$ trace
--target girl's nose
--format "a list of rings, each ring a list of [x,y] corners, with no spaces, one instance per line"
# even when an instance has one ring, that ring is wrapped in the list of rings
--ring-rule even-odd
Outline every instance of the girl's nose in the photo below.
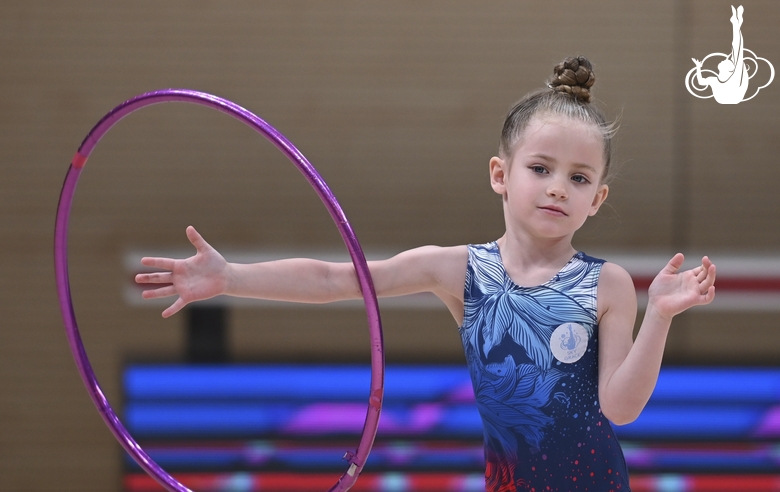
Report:
[[[551,184],[548,188],[547,192],[548,196],[553,197],[560,199],[566,199],[568,196],[566,189],[566,187],[556,182]]]

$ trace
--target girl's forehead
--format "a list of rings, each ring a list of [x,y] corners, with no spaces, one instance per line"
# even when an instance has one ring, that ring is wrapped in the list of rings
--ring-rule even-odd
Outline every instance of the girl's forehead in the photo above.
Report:
[[[604,145],[603,138],[598,128],[592,124],[557,115],[539,115],[532,118],[524,130],[520,134],[514,150],[515,154],[530,154],[541,152],[572,158],[583,159],[604,166]]]
[[[537,139],[555,137],[567,139],[575,138],[586,141],[591,140],[600,145],[602,138],[599,129],[593,124],[561,115],[549,114],[543,114],[533,116],[522,133],[521,140],[526,139],[532,140]]]

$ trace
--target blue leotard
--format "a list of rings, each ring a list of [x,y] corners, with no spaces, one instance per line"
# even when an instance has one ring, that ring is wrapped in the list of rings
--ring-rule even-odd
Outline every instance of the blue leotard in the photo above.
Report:
[[[523,491],[598,491],[629,491],[628,478],[624,457],[609,421],[602,414],[598,400],[598,348],[597,291],[599,274],[604,261],[578,252],[548,283],[533,287],[520,287],[511,280],[504,269],[497,242],[469,246],[464,298],[465,314],[460,331],[479,410],[483,422],[486,466],[486,488],[488,492]]]

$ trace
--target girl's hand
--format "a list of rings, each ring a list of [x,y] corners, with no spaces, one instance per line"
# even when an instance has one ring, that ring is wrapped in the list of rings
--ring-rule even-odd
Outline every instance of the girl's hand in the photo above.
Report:
[[[660,315],[670,319],[674,316],[694,306],[708,304],[714,299],[715,293],[714,285],[716,274],[716,267],[706,256],[702,258],[702,264],[695,268],[682,272],[677,272],[684,262],[684,256],[680,252],[671,259],[663,270],[655,277],[648,290],[649,299],[648,304],[648,309],[653,308]]]
[[[224,293],[227,285],[227,270],[228,264],[222,256],[202,238],[200,234],[190,225],[186,231],[187,237],[196,249],[196,255],[182,260],[163,258],[152,258],[146,257],[141,260],[142,265],[167,270],[163,272],[138,274],[135,279],[137,283],[146,284],[169,284],[161,287],[151,288],[143,291],[142,296],[146,299],[153,299],[176,295],[180,296],[172,305],[163,311],[162,316],[166,318],[174,314],[191,302],[208,299]]]
[[[693,62],[694,62],[696,67],[699,68],[701,68],[702,64],[702,62],[694,58],[692,58]]]

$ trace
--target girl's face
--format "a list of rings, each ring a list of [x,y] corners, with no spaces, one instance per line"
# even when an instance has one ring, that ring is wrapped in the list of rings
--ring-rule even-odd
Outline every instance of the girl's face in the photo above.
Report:
[[[584,223],[587,217],[596,213],[608,194],[608,186],[602,182],[605,167],[602,138],[598,130],[592,125],[556,115],[537,115],[532,118],[515,147],[512,156],[507,159],[495,157],[490,161],[491,184],[494,190],[503,196],[505,219],[508,231],[512,228],[517,228],[534,237],[552,239],[571,237]]]

